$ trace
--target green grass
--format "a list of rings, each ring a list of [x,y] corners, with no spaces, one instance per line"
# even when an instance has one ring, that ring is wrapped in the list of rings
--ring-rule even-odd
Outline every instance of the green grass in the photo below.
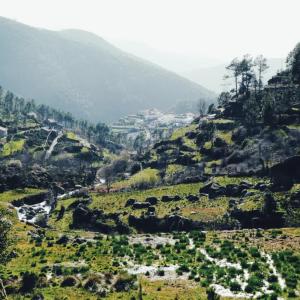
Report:
[[[193,131],[197,128],[197,125],[195,124],[191,124],[191,125],[177,129],[172,133],[170,140],[176,140],[177,138],[184,137],[186,133]]]
[[[8,203],[14,200],[22,199],[23,198],[30,195],[34,195],[44,191],[45,190],[40,189],[30,188],[26,188],[24,189],[20,189],[7,191],[2,193],[0,193],[0,203]]]
[[[127,180],[122,181],[118,182],[113,185],[114,188],[127,187],[134,187],[132,188],[138,187],[142,185],[146,187],[151,187],[158,183],[160,179],[159,172],[157,169],[147,168],[145,169],[140,171],[132,176]]]
[[[232,137],[232,132],[230,131],[218,131],[220,130],[216,131],[216,137],[218,137],[225,141],[228,145],[229,145],[233,144]]]
[[[11,155],[17,152],[19,152],[23,150],[25,142],[25,139],[19,139],[19,140],[7,142],[3,147],[2,151],[0,155],[2,156],[0,157],[6,157]]]
[[[234,121],[229,119],[216,119],[211,121],[213,122],[211,123],[218,124],[227,124],[234,123]]]
[[[66,133],[66,137],[71,140],[78,141],[79,139],[74,132],[69,131]]]
[[[176,164],[169,164],[166,169],[166,176],[173,176],[175,174],[180,172],[184,170],[184,166]]]

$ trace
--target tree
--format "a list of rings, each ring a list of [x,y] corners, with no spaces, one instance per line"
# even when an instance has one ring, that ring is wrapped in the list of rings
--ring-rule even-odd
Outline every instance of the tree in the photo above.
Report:
[[[109,193],[111,188],[112,183],[114,178],[114,173],[113,166],[111,165],[109,165],[104,167],[100,170],[100,174],[99,175],[105,180],[106,190],[107,188],[107,193]]]
[[[218,100],[218,105],[222,107],[226,106],[229,102],[231,98],[231,97],[229,92],[223,92],[219,95]]]
[[[201,98],[198,100],[198,104],[197,104],[200,117],[202,118],[205,114],[207,109],[207,104],[205,100]]]
[[[144,146],[145,148],[146,137],[144,132],[143,132],[139,134],[136,138],[133,144],[133,148],[136,150],[138,155],[139,155],[143,152]]]
[[[254,61],[254,65],[257,67],[258,77],[258,84],[259,90],[260,92],[263,86],[263,82],[262,80],[263,78],[263,73],[270,67],[267,64],[267,59],[262,55],[260,55],[256,57]]]
[[[238,58],[234,58],[226,68],[228,70],[232,72],[232,77],[234,78],[235,86],[235,91],[236,97],[238,94],[238,79],[240,75],[240,60],[239,62]],[[226,79],[231,77],[228,75],[227,74],[224,78]]]
[[[246,127],[250,128],[256,125],[259,120],[261,120],[261,113],[260,106],[257,99],[255,94],[251,93],[249,97],[245,100],[243,107],[244,116],[243,123],[244,123]]]
[[[275,102],[273,97],[269,94],[268,94],[264,97],[263,106],[263,110],[262,115],[264,124],[267,125],[273,125],[275,120]]]
[[[299,84],[300,82],[300,43],[298,43],[295,47],[289,54],[287,58],[287,64],[289,69],[291,73],[292,80],[297,83]]]

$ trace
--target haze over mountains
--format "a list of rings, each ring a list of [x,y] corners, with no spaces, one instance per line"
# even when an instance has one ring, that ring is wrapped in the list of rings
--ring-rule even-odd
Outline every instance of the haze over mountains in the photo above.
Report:
[[[122,49],[140,57],[147,59],[182,76],[192,81],[202,85],[211,90],[217,93],[227,89],[226,85],[228,82],[224,81],[223,78],[226,71],[225,66],[229,64],[230,60],[227,61],[211,57],[203,57],[194,52],[182,54],[180,53],[169,53],[157,50],[146,44],[136,42],[123,40],[113,40],[113,43]],[[267,58],[269,67],[264,76],[265,81],[271,78],[278,70],[285,68],[285,58]]]
[[[201,86],[149,62],[122,51],[112,45],[101,38],[88,32],[78,30],[52,31],[30,27],[4,18],[0,18],[0,38],[1,42],[0,63],[0,85],[25,97],[35,98],[38,102],[48,104],[62,110],[69,111],[77,117],[87,119],[91,121],[108,121],[115,120],[122,116],[142,109],[154,107],[163,110],[169,110],[181,102],[194,102],[201,97],[210,100],[216,95]]]

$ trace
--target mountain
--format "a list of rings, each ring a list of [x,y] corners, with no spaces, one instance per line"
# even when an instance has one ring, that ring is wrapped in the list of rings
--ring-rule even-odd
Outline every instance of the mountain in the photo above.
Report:
[[[198,83],[200,82],[208,88],[214,92],[219,93],[226,88],[226,83],[223,79],[224,75],[226,72],[226,64],[220,64],[215,66],[203,68],[192,69],[188,71],[182,73],[182,75],[191,80]],[[264,82],[271,78],[276,72],[284,68],[285,64],[285,58],[271,58],[267,61],[269,68],[264,75]]]
[[[1,83],[6,87],[25,97],[31,97],[62,110],[69,111],[78,117],[95,121],[101,120],[108,121],[117,119],[123,115],[132,113],[138,110],[155,107],[162,110],[168,110],[179,102],[184,101],[195,101],[201,97],[210,100],[214,97],[213,93],[198,85],[158,66],[122,51],[92,33],[78,30],[67,30],[58,32],[35,28],[0,17],[0,38],[1,42],[0,63],[0,75]]]

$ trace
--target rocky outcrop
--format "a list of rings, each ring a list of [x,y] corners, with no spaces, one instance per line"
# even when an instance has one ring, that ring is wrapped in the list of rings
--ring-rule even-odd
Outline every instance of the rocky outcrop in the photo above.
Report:
[[[270,172],[270,176],[274,184],[273,188],[275,189],[279,189],[286,190],[290,189],[294,183],[296,183],[300,182],[300,155],[296,155],[298,156],[294,156],[290,157],[284,161],[271,167]]]
[[[203,228],[203,223],[186,218],[179,215],[172,215],[166,216],[162,218],[159,218],[155,216],[148,215],[144,215],[140,217],[135,216],[131,215],[128,218],[128,222],[130,226],[134,227],[137,231],[141,232],[150,233],[161,232],[184,231],[190,231],[198,229],[198,230]]]
[[[177,195],[173,196],[164,195],[163,197],[162,195],[161,201],[164,202],[172,202],[181,200],[181,197]]]
[[[108,234],[112,233],[127,234],[131,231],[128,226],[120,220],[118,214],[114,214],[106,215],[103,211],[96,209],[91,209],[81,204],[76,207],[73,213],[73,219],[72,228],[80,228],[85,229],[92,230]]]

